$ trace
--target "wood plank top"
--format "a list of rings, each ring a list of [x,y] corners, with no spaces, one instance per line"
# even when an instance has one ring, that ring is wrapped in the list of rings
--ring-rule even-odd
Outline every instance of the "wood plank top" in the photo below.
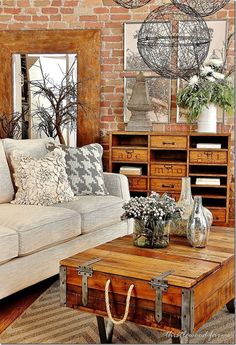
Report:
[[[170,244],[167,248],[159,249],[148,249],[135,247],[133,244],[132,235],[126,236],[88,250],[61,261],[61,265],[69,267],[75,268],[89,260],[98,257],[102,259],[92,265],[94,271],[144,280],[149,280],[169,270],[174,270],[173,274],[168,276],[168,283],[175,286],[190,287],[196,284],[209,274],[218,269],[227,262],[233,259],[234,253],[234,233],[233,229],[215,227],[211,229],[207,248],[195,248],[191,247],[187,239],[182,237],[171,236]]]

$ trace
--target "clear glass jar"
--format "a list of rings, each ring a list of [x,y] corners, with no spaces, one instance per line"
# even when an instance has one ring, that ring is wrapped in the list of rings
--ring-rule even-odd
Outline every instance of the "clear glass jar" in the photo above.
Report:
[[[202,205],[202,197],[200,196],[195,196],[194,199],[194,203],[191,215],[187,224],[187,237],[189,241],[192,246],[198,248],[202,248],[206,246],[207,245],[210,228],[209,224]]]
[[[178,207],[182,208],[183,212],[181,218],[182,219],[174,220],[171,223],[171,228],[170,233],[173,235],[183,236],[187,236],[186,227],[187,229],[187,223],[191,214],[193,206],[193,199],[191,189],[191,181],[190,177],[182,177],[181,193],[178,201],[177,204]]]
[[[181,218],[182,219],[173,220],[171,223],[170,230],[170,234],[173,235],[183,236],[187,237],[187,224],[193,208],[194,202],[192,195],[191,188],[191,178],[189,177],[182,177],[181,193],[178,201],[177,204],[178,207],[182,208],[183,212]],[[203,211],[207,219],[208,225],[210,227],[213,221],[213,217],[211,212],[205,207],[203,207]]]
[[[170,225],[170,221],[160,221],[152,224],[152,226],[145,226],[144,222],[140,220],[136,219],[135,218],[134,226],[133,239],[133,243],[135,246],[147,248],[163,248],[168,246],[169,242]]]

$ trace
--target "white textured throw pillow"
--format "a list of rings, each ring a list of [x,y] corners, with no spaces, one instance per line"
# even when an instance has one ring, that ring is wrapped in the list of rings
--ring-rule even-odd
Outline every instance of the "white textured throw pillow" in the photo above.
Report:
[[[15,198],[11,203],[16,204],[39,205],[51,205],[55,203],[59,203],[74,200],[74,195],[69,184],[66,172],[65,153],[59,147],[52,152],[47,153],[43,158],[37,159],[33,158],[29,155],[18,151],[13,151],[11,155],[11,160],[14,171],[14,175],[15,183],[18,189]]]

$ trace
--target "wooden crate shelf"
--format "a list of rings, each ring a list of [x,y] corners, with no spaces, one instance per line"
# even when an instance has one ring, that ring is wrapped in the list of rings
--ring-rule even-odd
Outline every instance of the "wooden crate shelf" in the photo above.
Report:
[[[132,195],[148,195],[152,190],[161,193],[166,192],[177,200],[179,199],[181,188],[181,178],[187,176],[191,177],[192,195],[201,195],[203,199],[203,204],[210,209],[213,214],[214,220],[214,225],[227,225],[229,214],[230,155],[230,134],[226,133],[219,133],[213,134],[209,133],[167,133],[169,134],[154,132],[114,132],[110,134],[109,167],[109,171],[118,173],[121,166],[135,166],[142,167],[142,175],[128,176],[130,187],[130,191]],[[197,178],[220,178],[220,185],[203,185],[195,184]],[[207,144],[209,147],[197,148],[198,144]],[[209,146],[220,144],[221,148],[215,148]]]

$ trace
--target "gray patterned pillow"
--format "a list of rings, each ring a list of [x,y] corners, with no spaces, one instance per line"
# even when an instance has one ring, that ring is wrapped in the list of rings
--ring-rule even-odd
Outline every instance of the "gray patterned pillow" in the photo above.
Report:
[[[15,184],[18,188],[15,198],[11,203],[15,204],[38,205],[48,205],[74,200],[75,198],[68,181],[68,177],[66,173],[65,153],[59,147],[52,152],[48,152],[43,158],[37,159],[33,158],[29,155],[18,151],[13,151],[10,157],[14,171]]]
[[[46,146],[49,151],[53,150],[57,147],[61,147],[66,154],[65,158],[67,167],[66,170],[71,187],[75,195],[107,195],[108,193],[106,189],[103,176],[103,172],[102,159],[103,149],[101,145],[96,143],[84,146],[80,148],[69,147],[62,145],[55,144],[50,142]]]

